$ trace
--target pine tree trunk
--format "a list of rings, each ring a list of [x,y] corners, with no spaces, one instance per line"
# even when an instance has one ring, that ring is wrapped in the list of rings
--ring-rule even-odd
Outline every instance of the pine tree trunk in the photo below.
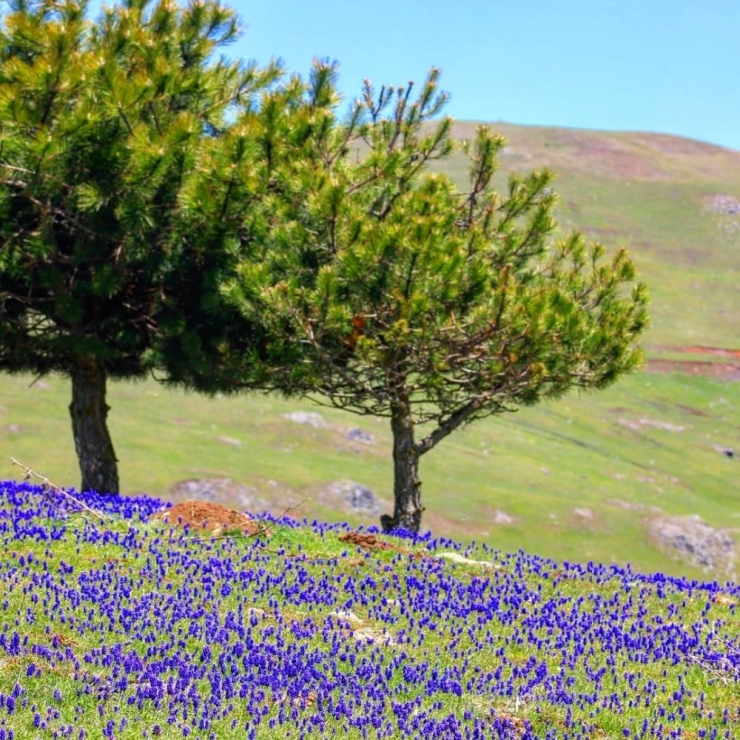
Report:
[[[394,485],[394,517],[386,515],[381,516],[381,522],[384,532],[401,527],[415,533],[419,532],[423,508],[421,504],[421,482],[418,476],[419,454],[414,441],[414,428],[409,404],[399,404],[392,409],[391,426],[393,437]]]
[[[76,361],[70,372],[72,383],[72,402],[69,407],[76,450],[82,476],[80,491],[92,490],[101,493],[119,494],[119,483],[116,458],[112,442],[106,423],[107,414],[110,407],[106,403],[106,372],[96,358],[84,358]]]

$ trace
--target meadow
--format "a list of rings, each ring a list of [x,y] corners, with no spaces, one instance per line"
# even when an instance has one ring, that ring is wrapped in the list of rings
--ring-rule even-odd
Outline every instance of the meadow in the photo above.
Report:
[[[391,510],[391,438],[387,420],[352,415],[301,400],[255,395],[213,399],[165,388],[154,380],[108,384],[109,419],[125,495],[111,499],[74,491],[79,475],[68,413],[70,386],[67,377],[0,376],[0,689],[0,738],[325,738],[497,738],[501,739],[740,738],[740,588],[731,569],[713,571],[656,541],[649,526],[659,517],[694,515],[737,540],[740,529],[740,362],[737,358],[740,214],[740,153],[667,137],[500,125],[509,140],[500,175],[545,164],[556,168],[562,229],[579,228],[611,249],[626,245],[653,295],[646,368],[600,393],[576,394],[480,422],[449,437],[420,463],[425,510],[421,537],[379,535],[376,516],[348,508],[332,487],[349,481],[373,490],[383,511]],[[171,528],[149,516],[186,497],[176,484],[195,479],[222,481],[219,503],[249,510],[261,523],[256,535],[224,530],[215,536]],[[53,490],[25,481],[12,456],[50,479],[103,519]],[[455,157],[445,167],[460,182],[464,163]],[[312,424],[296,422],[294,412],[321,414]],[[702,353],[699,368],[695,346],[725,349],[725,354]],[[457,135],[468,136],[472,124],[460,123]]]
[[[740,621],[737,617],[740,586],[637,573],[624,567],[558,562],[519,551],[510,555],[483,545],[464,547],[443,538],[383,536],[368,531],[358,545],[342,541],[350,527],[264,518],[261,530],[251,537],[234,531],[211,536],[148,519],[165,504],[151,497],[105,497],[66,491],[95,514],[53,490],[26,483],[0,484],[0,580],[3,621],[0,646],[0,738],[314,738],[498,738],[510,740],[597,738],[736,738],[740,729]]]
[[[507,138],[496,186],[504,189],[508,173],[543,166],[555,168],[561,234],[576,227],[611,250],[626,246],[651,293],[651,326],[645,337],[646,369],[669,369],[669,373],[639,372],[603,392],[577,395],[498,417],[457,432],[421,460],[425,512],[423,526],[463,541],[474,538],[509,552],[519,549],[553,558],[627,564],[640,570],[698,577],[708,575],[686,559],[681,561],[657,548],[647,532],[652,515],[699,515],[708,525],[735,533],[740,526],[740,499],[737,486],[740,451],[740,359],[692,352],[696,345],[733,351],[740,333],[738,241],[740,237],[740,153],[676,137],[494,124]],[[378,522],[341,506],[324,492],[336,481],[353,481],[372,490],[387,511],[391,500],[390,437],[387,421],[318,408],[306,400],[286,400],[258,395],[210,399],[167,389],[150,379],[142,383],[109,384],[110,422],[124,493],[172,497],[175,484],[190,479],[231,479],[273,513],[302,501],[301,514],[354,524]],[[0,478],[15,478],[11,455],[66,486],[78,485],[79,477],[68,415],[69,380],[61,377],[2,376],[0,380]],[[284,416],[295,411],[321,413],[326,423],[321,428],[296,424]],[[445,163],[445,170],[462,185],[465,160],[458,154]],[[356,426],[372,437],[370,442],[347,439],[347,432]],[[470,138],[475,123],[458,122],[455,137]],[[732,372],[713,372],[731,362]],[[734,450],[735,458],[724,457],[722,450]],[[713,365],[697,367],[696,359]]]
[[[602,392],[571,396],[483,421],[452,436],[421,461],[425,511],[422,527],[463,542],[475,539],[507,552],[524,551],[552,558],[622,564],[641,570],[701,578],[709,574],[657,547],[649,535],[649,520],[658,514],[698,515],[714,528],[740,529],[740,507],[737,490],[739,459],[726,457],[719,449],[740,447],[740,383],[683,374],[639,373]],[[353,512],[325,494],[333,482],[347,480],[363,484],[378,496],[386,512],[392,505],[391,435],[387,420],[356,416],[303,401],[256,395],[213,399],[166,388],[151,380],[140,383],[113,383],[109,390],[109,424],[120,463],[123,493],[171,498],[177,481],[226,479],[255,494],[275,516],[289,506],[301,504],[294,516],[361,525],[378,524],[378,516]],[[17,478],[22,472],[10,462],[12,456],[63,486],[77,486],[79,476],[68,416],[69,380],[50,376],[32,386],[32,376],[0,377],[0,480]],[[326,426],[317,428],[285,418],[295,410],[321,414]],[[347,434],[353,428],[362,429],[373,441],[349,440]],[[218,502],[233,506],[226,495]]]

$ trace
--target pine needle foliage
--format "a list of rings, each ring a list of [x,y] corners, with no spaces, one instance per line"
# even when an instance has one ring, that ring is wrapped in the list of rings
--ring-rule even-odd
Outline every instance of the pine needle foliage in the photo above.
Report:
[[[213,64],[212,53],[237,37],[239,28],[234,12],[210,0],[181,7],[170,1],[128,0],[121,5],[104,9],[96,23],[86,19],[87,0],[13,0],[0,28],[0,372],[66,373],[73,378],[73,429],[83,471],[83,489],[117,492],[115,459],[105,423],[105,378],[142,378],[154,365],[153,340],[160,333],[177,336],[181,325],[167,308],[186,291],[196,313],[208,274],[187,272],[203,260],[194,245],[178,237],[181,217],[192,205],[191,178],[211,162],[208,144],[228,130],[227,116],[235,107],[245,106],[282,74],[276,63],[263,68],[221,58]],[[228,176],[217,169],[210,174],[217,183]],[[213,249],[213,262],[222,259]]]
[[[356,413],[389,417],[393,427],[396,513],[385,525],[418,529],[421,513],[417,460],[457,428],[480,419],[563,394],[571,388],[603,388],[639,365],[641,354],[636,342],[647,324],[645,285],[635,282],[635,267],[623,249],[607,257],[601,244],[588,244],[581,234],[558,235],[553,212],[556,201],[550,170],[511,176],[503,194],[491,187],[504,138],[482,125],[473,140],[462,145],[470,161],[468,187],[461,192],[447,176],[430,171],[430,165],[452,154],[451,118],[437,119],[448,97],[438,90],[439,72],[433,69],[416,96],[411,85],[374,91],[369,81],[345,120],[328,103],[335,98],[335,68],[317,63],[307,91],[310,98],[324,102],[307,126],[300,163],[283,182],[272,211],[282,215],[259,240],[261,250],[242,261],[238,276],[222,285],[222,294],[246,316],[261,316],[273,337],[297,337],[303,353],[300,361],[273,368],[270,379],[276,388],[312,393],[317,401]],[[416,428],[424,423],[424,436],[417,440]]]

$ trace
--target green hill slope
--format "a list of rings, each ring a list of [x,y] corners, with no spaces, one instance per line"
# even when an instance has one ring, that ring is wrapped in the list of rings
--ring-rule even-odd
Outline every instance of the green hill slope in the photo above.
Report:
[[[473,539],[507,551],[523,550],[559,559],[633,563],[638,569],[700,575],[697,556],[671,548],[656,535],[656,523],[670,516],[698,515],[709,525],[740,541],[740,502],[740,359],[730,351],[740,347],[740,153],[691,141],[656,135],[591,132],[496,124],[509,140],[498,178],[504,185],[506,172],[548,165],[558,172],[559,218],[563,229],[580,228],[609,248],[627,246],[652,294],[652,325],[646,340],[649,370],[685,370],[690,372],[641,372],[603,393],[565,399],[483,422],[449,439],[421,462],[426,511],[424,523],[438,534]],[[363,516],[346,507],[344,479],[369,487],[388,507],[391,496],[390,434],[385,422],[261,396],[213,400],[164,390],[153,381],[141,384],[114,384],[110,390],[110,426],[120,463],[123,491],[177,497],[171,486],[186,479],[230,478],[213,496],[236,506],[270,508],[274,513],[300,503],[292,515],[377,524],[377,511]],[[0,377],[0,478],[19,478],[20,469],[10,463],[11,455],[62,485],[77,486],[78,474],[68,415],[69,382],[62,378],[47,378],[30,388],[32,377]],[[324,426],[297,423],[284,415],[298,410],[322,414]],[[465,162],[457,157],[446,166],[453,178],[462,178]],[[698,346],[725,348],[726,352],[699,356],[687,349]],[[348,439],[352,427],[361,427],[373,440]],[[456,135],[469,136],[475,124],[459,123]],[[732,564],[717,559],[719,572],[730,572]]]
[[[501,160],[500,184],[504,185],[506,173],[548,166],[557,173],[555,188],[560,197],[558,217],[562,230],[578,229],[609,247],[625,246],[634,254],[639,271],[650,287],[652,299],[652,327],[647,338],[648,347],[663,344],[701,344],[729,348],[740,341],[740,152],[677,137],[636,133],[615,133],[495,124],[495,128],[507,137],[508,145]],[[447,164],[447,171],[462,184],[466,165],[461,155]],[[460,122],[454,131],[457,138],[472,138],[476,123]]]

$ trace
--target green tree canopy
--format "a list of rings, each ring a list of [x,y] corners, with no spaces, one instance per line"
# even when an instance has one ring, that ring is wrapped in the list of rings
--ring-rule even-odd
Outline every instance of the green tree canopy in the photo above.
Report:
[[[233,169],[241,164],[214,156],[214,145],[229,134],[228,110],[250,109],[259,93],[279,78],[279,67],[209,60],[213,52],[238,36],[238,24],[233,11],[209,0],[180,7],[169,1],[130,0],[104,12],[95,24],[85,19],[87,0],[13,0],[0,29],[0,371],[68,374],[72,379],[72,426],[82,474],[82,488],[117,493],[119,486],[115,455],[106,424],[105,378],[140,378],[154,365],[153,337],[164,335],[184,352],[191,344],[183,329],[183,311],[191,323],[212,321],[204,296],[213,291],[214,273],[229,260],[233,246],[222,239],[208,244],[207,260],[203,235],[191,230],[186,240],[179,225],[193,195],[194,181],[210,182],[209,198],[219,198],[220,225],[236,236],[229,209],[232,198],[249,199],[245,192],[232,192]],[[234,345],[243,349],[249,333],[244,331]]]
[[[317,400],[355,413],[389,417],[394,438],[394,514],[383,518],[384,528],[419,529],[422,511],[418,459],[460,426],[579,388],[602,388],[638,365],[641,355],[635,343],[646,325],[646,288],[634,283],[635,270],[625,251],[619,249],[607,260],[600,244],[587,245],[581,234],[556,235],[552,173],[546,170],[511,176],[503,194],[491,186],[504,139],[484,125],[464,148],[470,161],[468,187],[461,192],[447,175],[431,173],[428,165],[453,153],[450,119],[430,123],[447,99],[438,90],[438,72],[434,69],[415,98],[411,87],[382,89],[376,97],[369,84],[345,121],[323,107],[304,146],[303,165],[281,191],[281,217],[260,240],[261,251],[242,261],[239,275],[221,287],[222,295],[246,317],[262,316],[274,338],[299,337],[303,361],[275,366],[270,377],[275,388],[312,393]],[[331,75],[314,80],[315,95],[330,98],[333,83]]]

